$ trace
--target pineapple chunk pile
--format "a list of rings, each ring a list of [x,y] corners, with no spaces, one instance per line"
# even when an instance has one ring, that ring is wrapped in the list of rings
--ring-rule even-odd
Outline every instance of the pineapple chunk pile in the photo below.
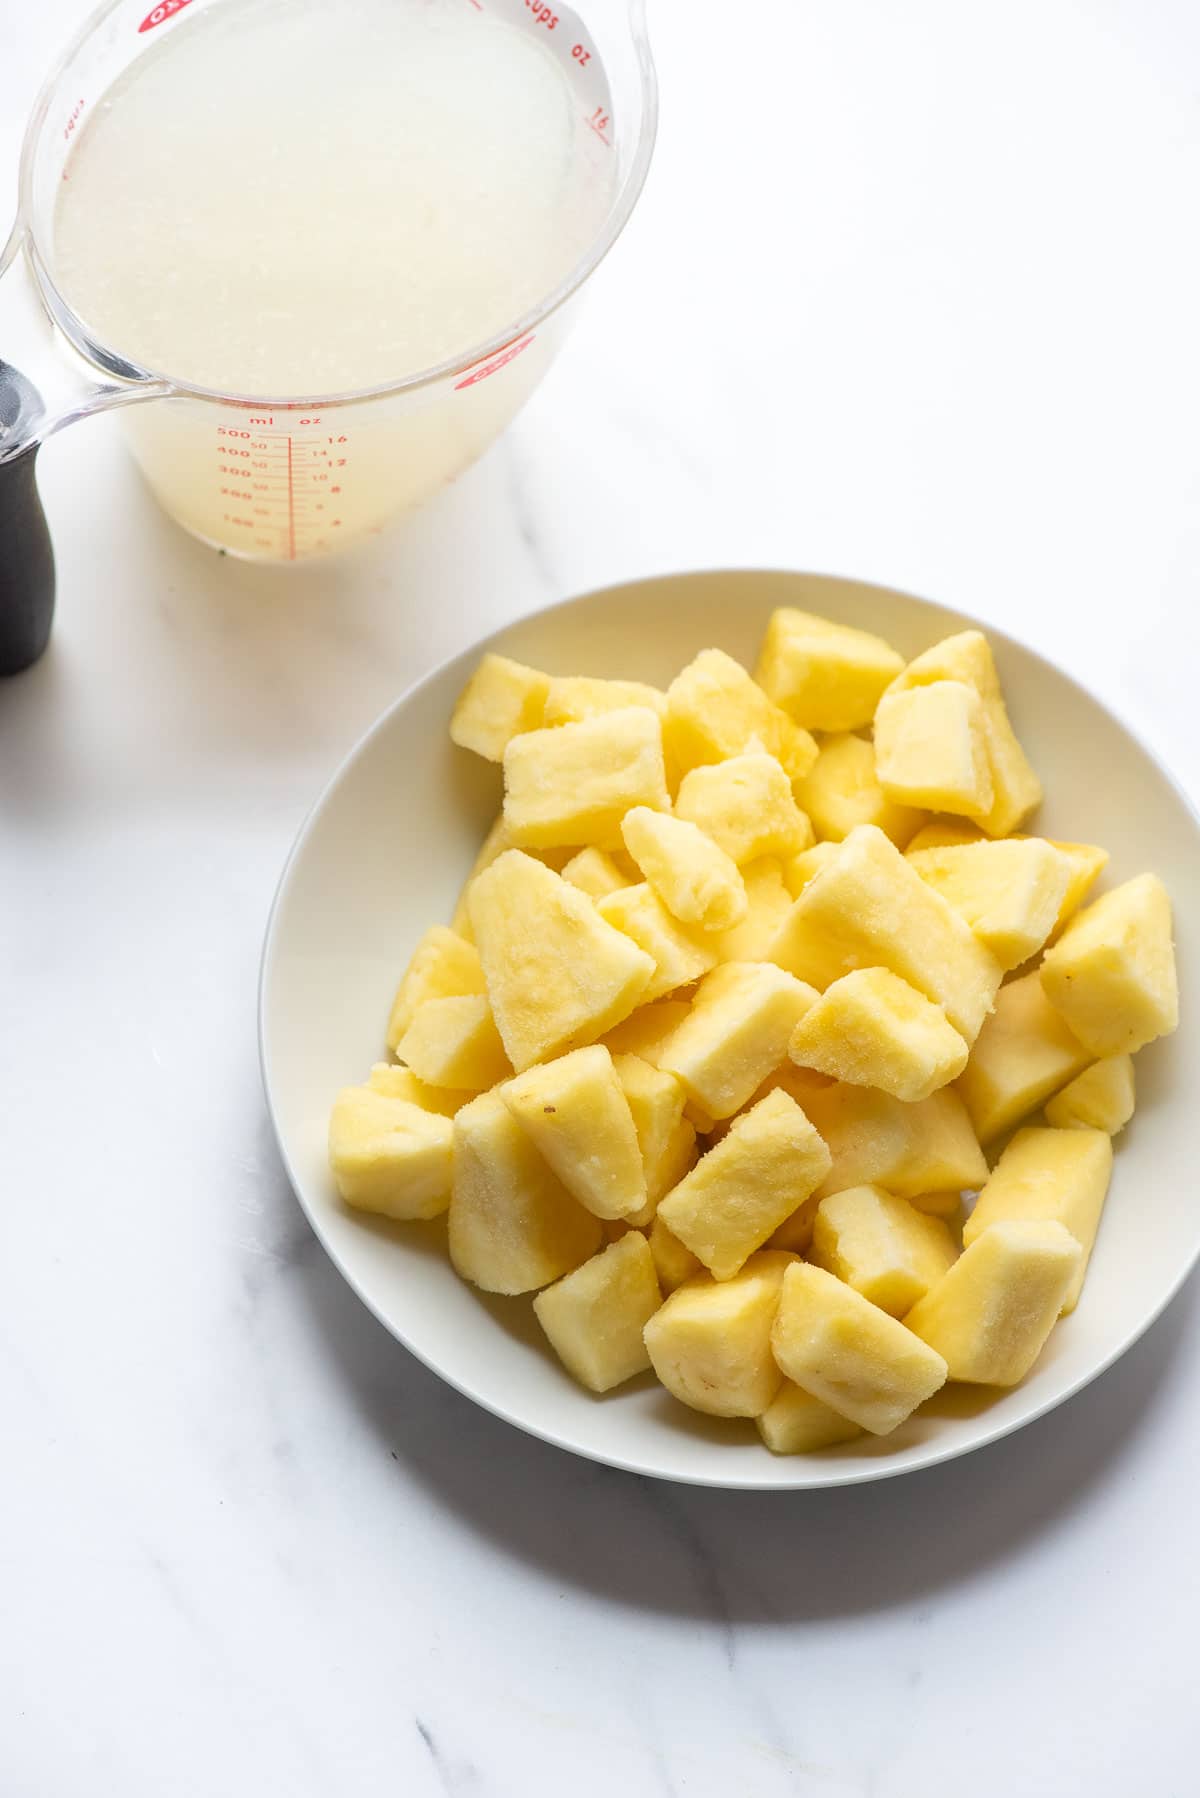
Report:
[[[399,983],[385,1034],[391,1060],[336,1097],[330,1128],[331,1169],[345,1204],[399,1220],[447,1216],[449,1254],[459,1275],[491,1294],[525,1295],[564,1368],[598,1394],[650,1369],[680,1402],[713,1416],[754,1419],[768,1449],[789,1455],[893,1431],[949,1379],[1005,1388],[1025,1378],[1058,1319],[1077,1305],[1111,1177],[1113,1139],[1134,1113],[1133,1053],[1178,1022],[1170,901],[1156,876],[1142,873],[1085,904],[1108,858],[1103,848],[1020,833],[1042,791],[1013,731],[986,637],[965,630],[908,661],[872,634],[783,607],[770,619],[755,677],[718,648],[703,649],[664,692],[636,681],[554,676],[487,654],[452,714],[453,741],[503,767],[504,801],[452,916],[426,931]]]

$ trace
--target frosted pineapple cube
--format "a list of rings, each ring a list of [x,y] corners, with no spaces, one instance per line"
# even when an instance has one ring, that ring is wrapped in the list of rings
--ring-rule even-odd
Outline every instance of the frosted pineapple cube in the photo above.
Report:
[[[814,990],[770,963],[726,963],[708,975],[698,989],[689,1015],[659,1051],[659,1066],[679,1077],[691,1099],[701,1106],[710,1121],[730,1117],[749,1101],[758,1087],[785,1059],[793,1029],[818,996]]]
[[[936,818],[923,825],[908,842],[905,853],[910,858],[927,849],[954,847],[987,840],[986,835],[979,826],[960,819],[946,819]]]
[[[703,650],[668,687],[664,739],[677,766],[685,771],[699,765],[718,762],[758,749],[780,760],[790,779],[799,778],[817,757],[815,741],[770,700],[739,663],[719,649]]]
[[[886,796],[894,802],[979,819],[987,816],[993,807],[993,787],[985,733],[984,704],[974,689],[958,681],[944,681],[891,693],[882,698],[876,715],[874,737],[877,776]]]
[[[802,1255],[807,1253],[812,1243],[817,1212],[821,1201],[819,1190],[801,1203],[777,1228],[768,1239],[767,1246],[773,1249],[782,1249]]]
[[[370,1090],[386,1097],[402,1099],[427,1112],[448,1118],[453,1117],[472,1095],[467,1091],[434,1087],[419,1080],[408,1068],[379,1062],[372,1067],[366,1084]]]
[[[583,1263],[602,1245],[602,1224],[565,1189],[496,1093],[483,1093],[460,1111],[453,1122],[453,1172],[448,1222],[449,1253],[459,1275],[486,1291],[513,1295],[542,1287]]]
[[[501,812],[494,821],[487,834],[458,896],[451,924],[451,931],[466,941],[473,944],[473,933],[469,916],[469,892],[475,878],[487,868],[505,852],[515,846]]]
[[[926,1193],[951,1190],[977,1190],[987,1177],[987,1165],[959,1093],[952,1087],[944,1087],[925,1100],[910,1105],[878,1090],[838,1083],[796,1092],[796,1096],[830,1150],[833,1165],[819,1189],[820,1196],[861,1184],[876,1184],[909,1200]]]
[[[551,678],[544,709],[544,724],[548,727],[577,722],[606,713],[634,706],[645,706],[661,718],[666,715],[666,694],[659,689],[638,681],[578,676]]]
[[[788,1048],[792,1060],[842,1081],[876,1088],[908,1102],[920,1101],[955,1078],[967,1063],[967,1045],[940,1008],[913,987],[882,967],[859,969],[834,981],[800,1018]]]
[[[1056,924],[1074,874],[1069,858],[1042,838],[1027,837],[913,851],[911,844],[906,858],[912,867],[959,912],[1007,972],[1025,962],[1043,946]]]
[[[650,1002],[700,978],[716,965],[717,953],[710,935],[678,924],[649,883],[641,883],[605,897],[595,907],[600,918],[639,946],[653,961],[654,971],[640,996],[643,1002]]]
[[[592,901],[557,875],[520,851],[508,851],[477,878],[470,893],[470,914],[492,1010],[508,1057],[517,1071],[603,1035],[636,1008],[655,972],[655,961],[598,915]]]
[[[1020,1382],[1036,1361],[1057,1319],[1081,1261],[1080,1246],[1060,1223],[1045,1221],[1008,1221],[995,1224],[975,1240],[905,1319],[905,1326],[942,1357],[953,1380],[1009,1387]]]
[[[910,806],[896,803],[885,794],[877,776],[875,748],[868,739],[851,734],[828,736],[822,743],[818,759],[807,775],[795,785],[795,797],[807,814],[818,837],[840,843],[857,825],[872,824],[902,848],[922,824],[925,813]]]
[[[593,1044],[574,1051],[554,1061],[527,1069],[499,1089],[501,1099],[568,1191],[589,1210],[602,1219],[626,1218],[644,1208],[647,1198],[641,1151],[631,1111],[608,1048]]]
[[[830,840],[818,842],[788,859],[784,866],[784,882],[792,898],[798,897],[800,893],[818,873],[826,867],[837,852],[840,843]]]
[[[919,1211],[931,1217],[942,1219],[953,1229],[959,1224],[963,1207],[962,1193],[960,1189],[942,1190],[910,1196],[909,1203]]]
[[[795,1262],[786,1269],[771,1338],[774,1357],[784,1376],[843,1416],[878,1436],[890,1433],[946,1382],[946,1362],[900,1323],[822,1268]]]
[[[737,1275],[719,1284],[702,1275],[686,1282],[674,1290],[647,1324],[643,1335],[655,1373],[664,1386],[689,1407],[714,1415],[753,1417],[768,1409],[783,1380],[771,1352],[771,1331],[783,1277],[793,1257],[767,1250],[752,1256]]]
[[[1044,992],[1078,1038],[1096,1056],[1131,1053],[1160,1036],[1174,1031],[1178,1023],[1178,998],[1170,898],[1158,876],[1144,873],[1103,895],[1072,919],[1042,962],[1041,975]]]
[[[644,1207],[631,1215],[631,1222],[640,1225],[650,1221],[663,1194],[682,1179],[694,1160],[695,1130],[683,1115],[685,1092],[679,1080],[633,1054],[613,1055],[613,1066],[632,1117],[641,1156],[646,1195]]]
[[[563,1365],[583,1386],[596,1393],[606,1392],[651,1366],[643,1338],[644,1329],[662,1302],[654,1261],[646,1238],[634,1229],[536,1296],[532,1305],[536,1316]]]
[[[593,899],[599,899],[634,883],[637,878],[636,872],[630,873],[618,863],[612,854],[594,847],[589,847],[580,851],[565,863],[561,871],[563,879]]]
[[[346,1205],[403,1220],[426,1219],[443,1213],[450,1199],[452,1125],[449,1119],[425,1111],[404,1098],[392,1097],[367,1087],[343,1088],[334,1102],[329,1129],[329,1162],[337,1188]]]
[[[747,902],[747,913],[740,923],[716,935],[715,942],[721,962],[764,961],[791,904],[791,895],[785,883],[780,863],[774,858],[762,857],[745,865],[741,871]]]
[[[648,1240],[662,1292],[668,1295],[686,1281],[704,1273],[702,1264],[672,1233],[656,1215],[649,1231]]]
[[[484,993],[485,984],[477,950],[454,931],[441,926],[434,926],[425,932],[414,951],[395,995],[387,1029],[387,1046],[393,1052],[421,1004],[429,999]]]
[[[1110,1136],[1101,1130],[1085,1129],[1032,1128],[1021,1129],[1006,1147],[964,1226],[963,1243],[968,1247],[999,1222],[1052,1220],[1066,1227],[1082,1252],[1062,1300],[1063,1312],[1072,1310],[1078,1301],[1111,1178],[1113,1154]]]
[[[704,831],[684,818],[635,806],[626,815],[621,826],[625,845],[637,866],[676,920],[709,932],[730,929],[747,916],[748,904],[744,882],[735,862]]]
[[[1037,970],[1003,986],[997,996],[995,1008],[980,1032],[957,1086],[981,1141],[987,1144],[1020,1121],[1083,1069],[1092,1058],[1046,997]]]
[[[604,1041],[614,1055],[633,1054],[657,1067],[658,1050],[688,1014],[690,1007],[689,1000],[666,998],[647,1004],[641,1004],[631,1015],[605,1034]]]
[[[657,810],[669,810],[660,720],[644,707],[631,707],[548,729],[533,731],[512,740],[504,756],[504,817],[516,845],[537,848],[569,845],[621,846],[621,820],[629,808],[641,805]]]
[[[1132,1116],[1135,1108],[1135,1079],[1132,1059],[1127,1054],[1105,1058],[1093,1063],[1058,1093],[1045,1107],[1046,1122],[1055,1127],[1100,1129],[1110,1136],[1118,1134]]]
[[[823,1197],[817,1209],[809,1258],[894,1317],[901,1317],[942,1277],[957,1257],[957,1248],[944,1221],[922,1213],[909,1202],[868,1184]]]
[[[1065,856],[1070,866],[1070,878],[1050,940],[1054,941],[1078,909],[1110,859],[1107,851],[1099,846],[1062,840],[1047,839],[1052,847]]]
[[[861,1427],[786,1379],[768,1409],[755,1420],[763,1442],[774,1454],[806,1453],[855,1439],[863,1433]]]
[[[823,870],[801,890],[772,950],[772,960],[822,990],[853,968],[886,967],[942,1008],[951,1024],[970,1044],[988,1013],[1001,977],[999,965],[948,903],[923,882],[887,837],[873,826],[855,828]]]
[[[498,654],[486,654],[458,699],[451,718],[450,735],[455,743],[491,761],[500,763],[509,742],[517,735],[535,730],[541,725],[550,682],[548,675]]]
[[[507,1077],[511,1070],[488,1000],[483,994],[425,1000],[396,1046],[397,1057],[426,1085],[479,1093]]]
[[[735,1119],[728,1132],[660,1203],[659,1214],[668,1228],[705,1264],[718,1280],[729,1279],[827,1174],[831,1162],[827,1148],[800,1107],[783,1091],[775,1091]]]
[[[755,677],[770,698],[809,731],[849,731],[870,724],[883,689],[904,669],[903,658],[883,639],[865,631],[845,626],[793,608],[780,607],[770,616]]]
[[[718,765],[693,768],[681,781],[674,814],[697,825],[739,865],[766,856],[789,856],[812,842],[812,826],[796,804],[789,779],[777,758],[758,751],[732,757]]]

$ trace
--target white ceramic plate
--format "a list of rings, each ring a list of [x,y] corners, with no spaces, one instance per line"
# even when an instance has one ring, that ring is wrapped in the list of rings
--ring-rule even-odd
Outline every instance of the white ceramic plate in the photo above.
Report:
[[[633,677],[664,685],[699,648],[716,644],[750,665],[771,608],[786,602],[884,634],[907,656],[974,621],[898,592],[826,577],[757,571],[672,576],[592,593],[524,620],[438,669],[397,701],[350,755],[315,806],[285,868],[266,937],[260,1000],[261,1051],[267,1099],[288,1173],[315,1232],[344,1277],[387,1328],[431,1368],[478,1403],[531,1433],[592,1459],[659,1477],[726,1487],[801,1488],[878,1479],[953,1458],[1008,1433],[1062,1402],[1111,1364],[1160,1313],[1200,1253],[1200,1202],[1194,1193],[1195,1101],[1200,1079],[1200,831],[1186,800],[1148,751],[1096,700],[1036,654],[989,630],[1016,725],[1048,790],[1040,825],[1049,835],[1099,842],[1111,850],[1110,884],[1149,867],[1163,875],[1176,906],[1184,1029],[1138,1056],[1138,1114],[1119,1141],[1114,1182],[1083,1298],[1021,1388],[997,1397],[960,1388],[935,1400],[895,1434],[804,1457],[772,1458],[749,1424],[717,1422],[689,1412],[646,1377],[601,1399],[588,1395],[567,1376],[544,1345],[527,1299],[487,1299],[458,1280],[444,1255],[444,1224],[390,1225],[341,1208],[326,1168],[328,1106],[338,1087],[361,1080],[383,1053],[384,1024],[395,983],[417,938],[430,923],[445,920],[500,799],[500,771],[451,745],[446,731],[453,701],[485,647],[557,672]]]

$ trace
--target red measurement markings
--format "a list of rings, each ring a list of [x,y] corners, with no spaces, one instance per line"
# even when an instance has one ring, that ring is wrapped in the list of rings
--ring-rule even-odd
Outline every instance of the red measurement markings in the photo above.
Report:
[[[289,559],[295,560],[295,507],[293,461],[293,443],[290,434],[287,439],[287,475]]]
[[[531,333],[520,341],[510,345],[499,354],[475,369],[454,385],[456,391],[469,387],[486,378],[511,362],[533,342],[535,334]]]
[[[85,99],[81,97],[75,104],[63,128],[63,140],[69,140],[75,129],[86,103]]]
[[[610,115],[604,111],[603,107],[597,106],[592,114],[585,121],[588,126],[606,146],[611,147],[611,140],[605,133],[611,122]]]
[[[191,0],[162,0],[149,12],[138,27],[138,34],[147,32],[173,16],[189,4]]]

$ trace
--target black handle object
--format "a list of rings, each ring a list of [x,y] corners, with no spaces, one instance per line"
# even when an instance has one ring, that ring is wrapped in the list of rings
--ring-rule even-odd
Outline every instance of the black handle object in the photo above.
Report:
[[[18,674],[38,660],[48,643],[55,601],[55,566],[49,530],[36,485],[35,466],[39,443],[35,436],[8,460],[0,460],[0,676]],[[40,395],[19,371],[0,360],[0,458],[7,442],[24,435],[42,410]]]

